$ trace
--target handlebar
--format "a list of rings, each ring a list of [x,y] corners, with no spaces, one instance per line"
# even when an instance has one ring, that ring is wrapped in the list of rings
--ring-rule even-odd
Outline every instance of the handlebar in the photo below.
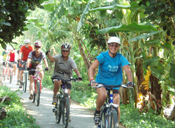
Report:
[[[90,84],[87,85],[92,87],[93,88],[99,88],[103,87],[112,89],[113,88],[117,87],[130,88],[134,88],[130,86],[129,87],[125,84],[117,85],[108,85],[98,84],[97,82],[96,86],[91,86],[92,85]]]
[[[37,71],[37,69],[31,69],[28,71]],[[46,71],[48,70],[42,69],[42,71]]]

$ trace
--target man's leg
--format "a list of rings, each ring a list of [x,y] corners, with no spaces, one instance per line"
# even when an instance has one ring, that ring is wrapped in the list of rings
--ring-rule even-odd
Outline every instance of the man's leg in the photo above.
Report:
[[[52,104],[56,103],[57,101],[57,97],[56,96],[58,92],[59,88],[60,87],[62,83],[60,79],[59,81],[54,81],[54,86],[53,91],[54,95],[53,96],[53,100]]]
[[[120,96],[117,92],[117,95],[116,93],[112,96],[114,96],[114,99],[113,100],[114,104],[118,104],[118,122],[120,122]]]
[[[23,70],[20,70],[19,72],[20,84],[19,88],[22,88],[22,84],[21,84],[23,81]]]

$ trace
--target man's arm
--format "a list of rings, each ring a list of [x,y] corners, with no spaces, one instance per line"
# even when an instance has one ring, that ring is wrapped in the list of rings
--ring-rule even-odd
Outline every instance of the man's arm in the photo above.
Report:
[[[53,56],[51,56],[49,52],[46,54],[48,58],[51,62],[54,62],[55,61]]]
[[[31,62],[31,58],[28,58],[27,61],[27,67],[28,69]]]
[[[81,77],[79,72],[77,68],[74,69],[74,70],[78,77]]]
[[[123,65],[123,68],[125,71],[128,78],[129,83],[130,82],[133,82],[132,73],[130,68],[129,65],[125,65],[124,67]]]

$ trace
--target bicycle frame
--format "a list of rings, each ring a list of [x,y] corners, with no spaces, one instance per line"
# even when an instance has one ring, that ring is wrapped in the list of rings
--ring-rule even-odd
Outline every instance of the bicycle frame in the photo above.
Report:
[[[100,88],[101,87],[105,87],[106,89],[106,91],[108,95],[106,99],[106,101],[102,107],[101,106],[100,115],[100,120],[101,120],[99,124],[98,123],[98,128],[113,128],[113,127],[117,128],[119,127],[118,116],[118,105],[113,103],[113,87],[121,87],[119,86],[126,88],[128,87],[126,85],[110,86],[106,86],[102,84],[96,84],[98,85],[94,87]]]
[[[34,76],[33,75],[34,83],[35,87],[34,85],[35,93],[37,93],[37,89],[36,84],[38,79],[40,82],[40,93],[41,91],[41,78],[39,76],[41,71],[39,70],[35,70],[36,72]]]

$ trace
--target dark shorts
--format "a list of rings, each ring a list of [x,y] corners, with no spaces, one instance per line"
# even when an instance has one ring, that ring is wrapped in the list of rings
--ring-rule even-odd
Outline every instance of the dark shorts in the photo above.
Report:
[[[58,76],[55,76],[51,77],[53,84],[55,82],[53,80],[56,79],[60,80],[61,78]],[[71,91],[71,84],[69,83],[65,84],[67,85],[67,89],[70,89]],[[63,86],[62,84],[61,86]]]
[[[34,75],[35,73],[35,71],[29,71],[29,75]]]
[[[26,68],[26,62],[28,61],[20,61],[19,64],[19,70],[25,70]]]
[[[15,64],[15,62],[9,61],[8,63],[8,67],[13,68],[13,64]]]
[[[119,94],[119,90],[117,89],[113,89],[113,94]],[[110,89],[106,89],[108,90]],[[108,92],[109,92],[110,91],[108,91]]]
[[[6,66],[6,62],[4,60],[3,62],[3,66]]]
[[[17,68],[19,68],[19,59],[17,63]]]

